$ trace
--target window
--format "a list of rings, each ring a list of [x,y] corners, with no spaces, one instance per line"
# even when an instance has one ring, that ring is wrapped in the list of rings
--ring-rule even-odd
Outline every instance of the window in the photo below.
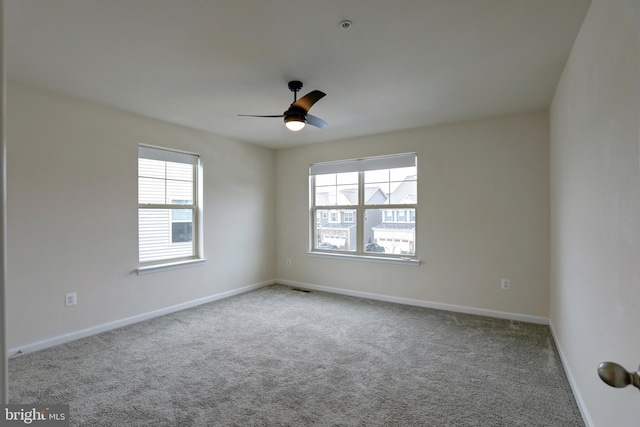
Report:
[[[394,220],[394,211],[392,210],[383,210],[384,214],[384,222],[393,222]]]
[[[165,264],[172,262],[199,258],[198,225],[199,212],[198,185],[199,157],[196,155],[145,146],[140,146],[138,158],[138,213],[139,235],[139,261],[141,265]]]
[[[415,257],[416,239],[417,183],[417,157],[415,153],[343,161],[314,164],[310,166],[311,201],[311,219],[312,251],[386,257]]]

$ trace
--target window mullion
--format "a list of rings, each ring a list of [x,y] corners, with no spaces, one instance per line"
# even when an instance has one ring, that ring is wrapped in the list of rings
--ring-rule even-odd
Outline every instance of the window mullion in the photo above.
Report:
[[[370,205],[367,205],[367,208],[372,209],[417,209],[418,204],[374,204]]]
[[[364,229],[365,225],[364,218],[364,209],[363,207],[365,202],[364,179],[364,171],[359,171],[358,176],[358,205],[356,210],[357,218],[357,240],[356,251],[359,255],[364,253]]]
[[[146,209],[194,209],[195,211],[196,205],[194,204],[186,204],[182,205],[178,204],[139,204],[139,208]]]

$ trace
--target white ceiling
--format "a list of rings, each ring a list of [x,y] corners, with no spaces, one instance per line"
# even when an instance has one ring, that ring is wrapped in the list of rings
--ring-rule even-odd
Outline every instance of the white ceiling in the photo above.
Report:
[[[349,137],[547,108],[591,0],[179,0],[5,0],[5,12],[8,74],[10,79],[120,109],[272,148],[289,147]],[[324,131],[310,126],[297,133],[287,131],[281,119],[240,117],[236,114],[282,114],[294,99],[286,82],[296,79],[304,82],[301,96],[316,88],[328,94],[310,110],[330,124]],[[351,30],[342,30],[338,24],[346,18],[354,22]]]

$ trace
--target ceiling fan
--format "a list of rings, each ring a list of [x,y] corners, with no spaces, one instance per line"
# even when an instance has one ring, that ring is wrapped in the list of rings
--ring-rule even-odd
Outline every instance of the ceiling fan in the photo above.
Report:
[[[309,109],[319,100],[327,95],[319,90],[312,91],[301,98],[297,100],[297,93],[303,86],[302,82],[293,80],[288,83],[288,87],[294,94],[294,101],[284,113],[279,115],[245,115],[241,114],[238,116],[252,117],[275,118],[283,118],[287,128],[292,131],[298,131],[305,127],[306,123],[322,129],[329,124],[318,117],[308,114]]]

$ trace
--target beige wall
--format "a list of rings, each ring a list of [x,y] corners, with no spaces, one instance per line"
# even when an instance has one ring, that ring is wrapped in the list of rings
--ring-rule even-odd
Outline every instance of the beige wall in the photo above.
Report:
[[[10,84],[8,94],[7,141],[8,157],[8,258],[7,315],[9,348],[69,333],[270,280],[275,276],[274,240],[274,152],[266,149],[18,85]],[[137,265],[137,147],[139,143],[158,145],[200,153],[204,167],[204,242],[207,261],[204,265],[138,276],[135,272]],[[64,293],[77,291],[78,306],[64,307]]]
[[[640,412],[638,390],[632,389],[616,390],[605,385],[597,376],[596,369],[601,361],[612,360],[620,363],[630,370],[635,370],[640,362],[640,241],[640,85],[639,51],[640,3],[636,0],[594,0],[584,22],[556,92],[550,112],[551,144],[551,260],[551,323],[586,418],[594,426],[637,426]]]
[[[277,277],[285,281],[443,304],[543,317],[548,317],[549,239],[549,181],[549,135],[547,110],[526,114],[370,136],[283,150],[276,152],[277,223]],[[413,266],[324,258],[308,255],[309,239],[309,203],[308,168],[310,163],[397,153],[418,152],[418,178],[417,253],[422,262],[419,267]],[[511,291],[500,290],[500,278],[511,279]],[[286,259],[291,259],[293,265],[286,267]]]

